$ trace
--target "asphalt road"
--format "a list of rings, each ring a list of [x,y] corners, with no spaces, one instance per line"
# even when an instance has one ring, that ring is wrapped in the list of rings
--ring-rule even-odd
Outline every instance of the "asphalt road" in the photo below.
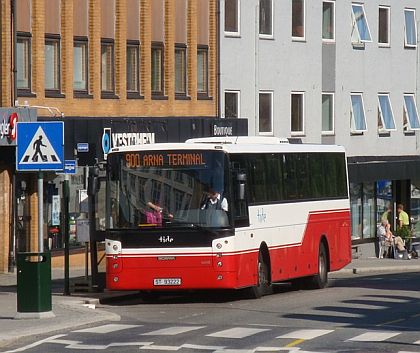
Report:
[[[101,304],[102,308],[120,314],[121,322],[110,322],[64,332],[57,332],[48,336],[34,338],[18,344],[8,351],[43,352],[99,351],[110,352],[166,352],[170,351],[187,352],[247,353],[254,352],[342,353],[401,352],[420,352],[420,273],[404,273],[400,274],[341,275],[330,274],[330,288],[314,291],[294,290],[288,285],[277,286],[275,294],[256,300],[250,300],[243,297],[242,293],[220,292],[193,292],[180,295],[166,295],[146,303],[139,296],[128,296],[107,304]]]

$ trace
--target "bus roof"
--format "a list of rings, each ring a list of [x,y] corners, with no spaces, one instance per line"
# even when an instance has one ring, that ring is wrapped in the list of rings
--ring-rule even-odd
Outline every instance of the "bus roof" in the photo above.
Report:
[[[137,145],[133,146],[113,147],[109,153],[110,154],[121,152],[132,152],[158,150],[167,150],[171,151],[178,150],[221,150],[230,153],[262,153],[279,152],[283,153],[292,152],[345,152],[344,147],[336,145],[308,144],[304,143],[289,143],[287,139],[281,139],[273,137],[238,136],[240,137],[231,136],[229,137],[214,137],[190,139],[183,143],[161,143]]]

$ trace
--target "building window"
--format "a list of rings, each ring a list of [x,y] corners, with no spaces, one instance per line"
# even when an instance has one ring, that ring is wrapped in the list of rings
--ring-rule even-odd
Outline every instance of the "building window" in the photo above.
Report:
[[[361,184],[355,183],[350,183],[350,201],[352,225],[352,239],[362,239],[374,237],[376,236],[376,228],[377,226],[375,200],[375,183],[365,183]]]
[[[305,36],[305,1],[303,0],[292,0],[292,38],[295,39],[300,40],[304,40]]]
[[[352,35],[353,42],[371,42],[371,36],[369,28],[367,19],[365,13],[363,4],[358,4],[352,3],[353,26]]]
[[[378,41],[379,45],[384,46],[389,46],[390,44],[390,7],[381,6],[379,7],[378,26]]]
[[[101,45],[101,90],[104,92],[114,92],[114,44],[110,42],[102,42]]]
[[[187,55],[186,54],[186,47],[181,47],[179,46],[175,48],[175,93],[178,95],[185,96],[187,92],[187,86],[186,59]]]
[[[164,87],[164,79],[163,68],[164,70],[163,61],[164,60],[163,53],[163,44],[154,44],[151,49],[151,89],[153,95],[163,95],[164,93],[163,87]]]
[[[386,131],[395,130],[395,124],[394,117],[390,100],[389,94],[378,94],[378,131],[381,132]]]
[[[291,130],[292,134],[304,134],[304,92],[292,92],[291,95]]]
[[[127,46],[126,62],[127,68],[127,93],[140,93],[140,83],[139,64],[140,60],[139,55],[139,43],[128,43]]]
[[[335,39],[335,1],[323,1],[322,34],[322,39],[325,41],[334,41]]]
[[[361,133],[367,130],[366,120],[362,94],[360,93],[351,94],[351,123],[350,121],[351,127],[351,133]]]
[[[58,91],[60,90],[60,40],[57,38],[46,38],[45,41],[45,90]]]
[[[225,91],[225,110],[224,114],[225,118],[239,118],[239,111],[240,103],[239,101],[240,97],[240,92],[238,91]]]
[[[259,3],[259,34],[264,37],[272,37],[273,35],[273,1],[271,0],[260,0]]]
[[[405,131],[418,130],[420,129],[420,125],[418,113],[414,95],[412,94],[405,94],[404,97],[403,123],[404,132]]]
[[[325,135],[329,135],[334,134],[334,94],[332,93],[323,93],[322,96],[322,134]]]
[[[263,92],[259,91],[259,123],[258,130],[260,135],[271,135],[273,132],[273,92]]]
[[[31,87],[31,40],[30,35],[25,36],[23,35],[17,35],[17,43],[16,52],[17,56],[16,60],[17,72],[17,81],[16,83],[18,90],[29,91],[30,93]]]
[[[208,48],[206,47],[201,47],[197,48],[197,90],[198,94],[204,95],[208,95]]]
[[[408,47],[416,47],[417,45],[417,38],[416,17],[416,13],[415,9],[404,9],[405,21],[405,46]]]
[[[73,89],[76,91],[82,91],[87,93],[88,89],[88,45],[87,40],[81,41],[75,39],[73,49],[73,70],[74,68],[73,77]]]
[[[240,21],[240,12],[239,1],[241,0],[225,0],[225,30],[224,28],[225,34],[232,35],[239,35]]]

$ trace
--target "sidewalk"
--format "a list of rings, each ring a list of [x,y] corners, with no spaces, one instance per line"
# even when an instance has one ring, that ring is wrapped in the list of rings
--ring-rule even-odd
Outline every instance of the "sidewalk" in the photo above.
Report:
[[[100,303],[104,303],[118,296],[127,295],[127,292],[77,293],[72,292],[70,296],[63,296],[63,270],[53,269],[52,274],[52,301],[54,318],[44,319],[15,319],[17,299],[16,292],[16,274],[0,274],[0,352],[5,352],[9,344],[21,338],[41,334],[52,334],[58,330],[71,329],[83,325],[98,323],[102,321],[119,321],[120,317],[116,314],[104,310]],[[420,271],[420,259],[403,260],[368,258],[356,259],[343,269],[333,274],[366,274],[376,272],[408,272]],[[70,274],[71,279],[84,279],[84,269],[71,269]]]

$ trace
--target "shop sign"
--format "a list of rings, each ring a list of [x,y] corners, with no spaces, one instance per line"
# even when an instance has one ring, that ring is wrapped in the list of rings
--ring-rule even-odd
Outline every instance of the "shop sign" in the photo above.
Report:
[[[12,112],[9,116],[8,111],[7,111],[2,114],[2,119],[0,122],[0,141],[4,141],[8,143],[8,144],[15,141],[16,139],[16,135],[18,118],[18,114],[16,112]]]
[[[233,126],[228,126],[224,125],[214,124],[213,129],[213,136],[233,136]]]
[[[134,146],[138,145],[149,144],[155,143],[155,133],[132,132],[114,133],[111,130],[111,128],[104,128],[101,143],[105,161],[107,158],[107,154],[110,152],[111,148],[118,147]]]

